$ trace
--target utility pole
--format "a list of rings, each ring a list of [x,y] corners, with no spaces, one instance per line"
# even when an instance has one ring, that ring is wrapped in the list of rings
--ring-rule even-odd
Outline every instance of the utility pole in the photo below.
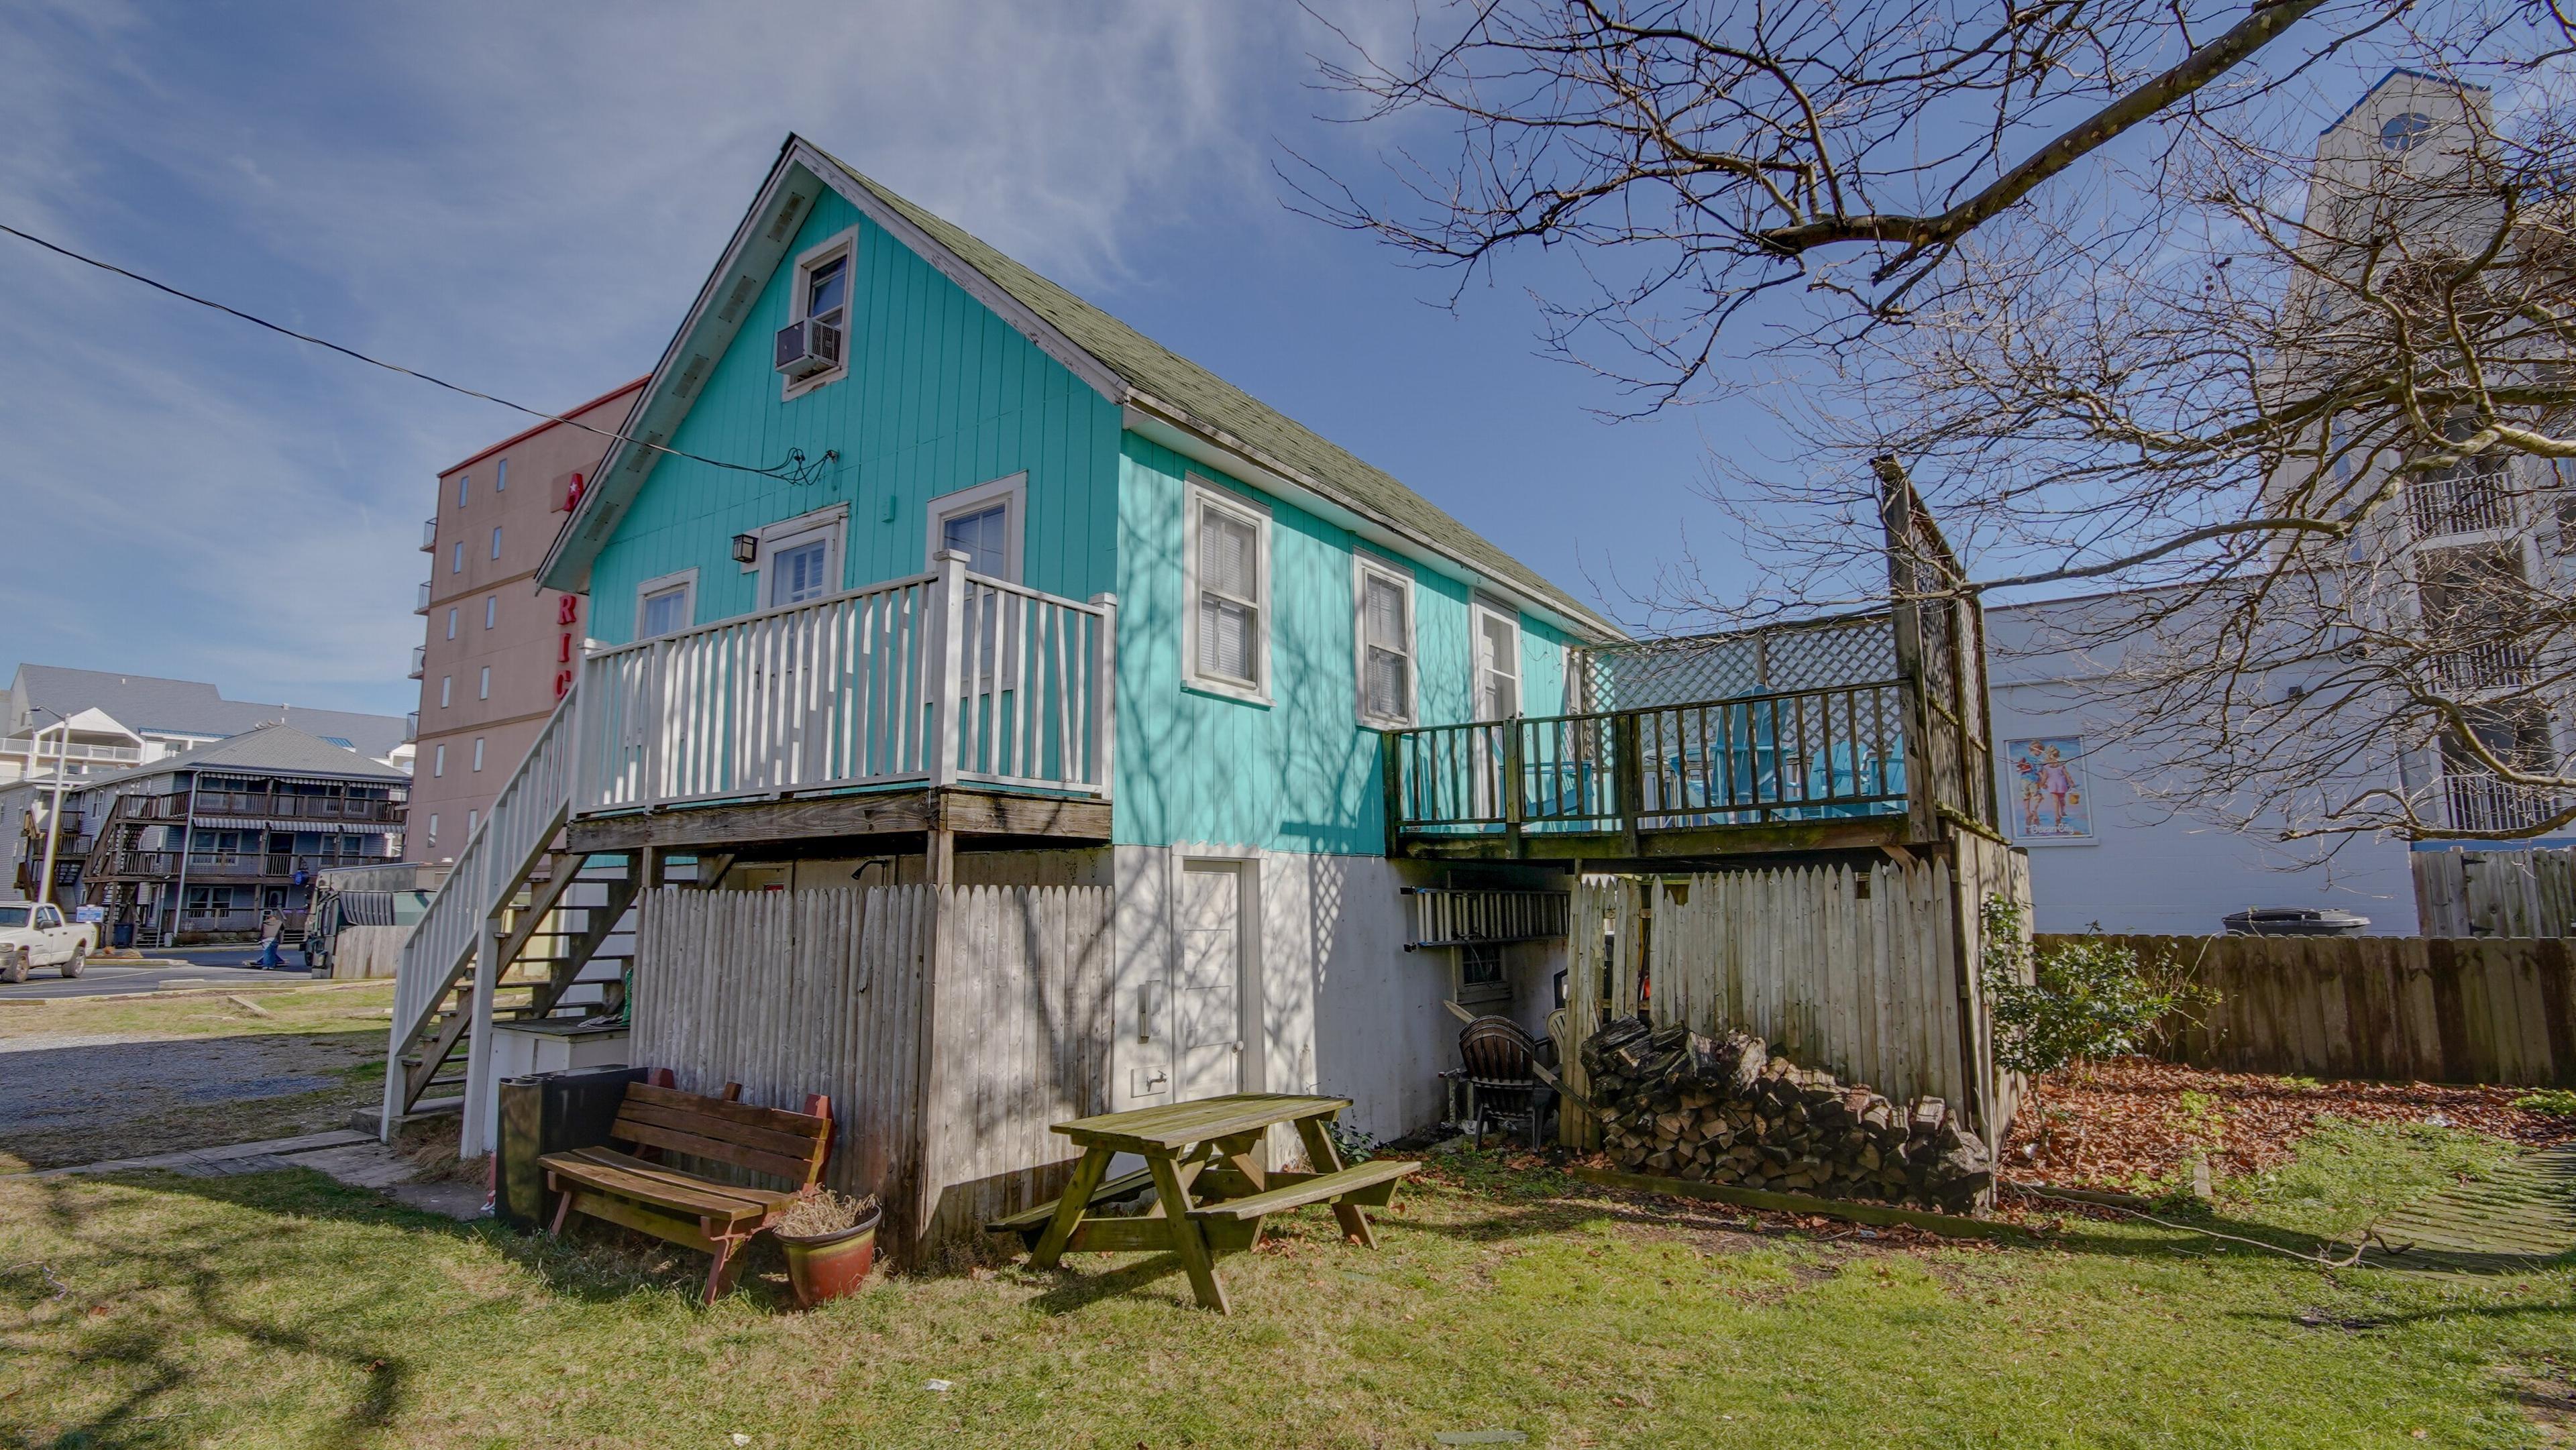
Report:
[[[36,903],[42,905],[49,903],[57,860],[64,788],[67,782],[69,732],[68,719],[55,711],[42,710],[56,716],[57,724],[54,728],[62,732],[48,820],[47,838]],[[41,763],[41,738],[46,728],[39,728],[31,739],[31,763]]]

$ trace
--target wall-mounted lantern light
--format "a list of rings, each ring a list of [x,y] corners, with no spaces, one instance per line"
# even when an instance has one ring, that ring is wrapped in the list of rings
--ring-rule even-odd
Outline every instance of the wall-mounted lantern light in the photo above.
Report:
[[[747,565],[756,562],[759,540],[755,534],[745,533],[732,536],[732,557],[736,562]]]

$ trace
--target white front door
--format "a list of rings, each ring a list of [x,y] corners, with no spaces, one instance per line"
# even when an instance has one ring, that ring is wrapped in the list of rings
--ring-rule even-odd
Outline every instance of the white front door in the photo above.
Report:
[[[1181,869],[1177,908],[1177,949],[1172,996],[1174,1031],[1174,1101],[1187,1101],[1241,1091],[1242,1034],[1241,991],[1244,958],[1244,863],[1228,861],[1186,861]]]

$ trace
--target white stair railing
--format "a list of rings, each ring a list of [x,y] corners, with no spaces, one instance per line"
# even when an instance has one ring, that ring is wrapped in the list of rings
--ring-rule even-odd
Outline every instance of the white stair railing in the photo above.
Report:
[[[389,1041],[382,1130],[389,1140],[396,1119],[411,1107],[403,1056],[422,1036],[508,903],[564,824],[570,807],[580,690],[569,691],[468,841],[405,944],[396,985],[396,999]],[[474,1033],[478,1060],[483,1052],[496,969],[477,974]],[[468,1110],[476,1099],[468,1087]]]

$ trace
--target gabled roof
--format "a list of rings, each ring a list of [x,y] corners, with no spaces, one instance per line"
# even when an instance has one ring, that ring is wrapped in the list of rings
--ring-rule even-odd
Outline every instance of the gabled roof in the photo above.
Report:
[[[694,341],[727,277],[735,277],[729,305],[739,311],[746,278],[755,291],[782,258],[797,213],[793,182],[800,170],[809,172],[1020,329],[1158,439],[1168,427],[1214,447],[1262,485],[1265,473],[1305,490],[1410,548],[1446,558],[1472,574],[1555,614],[1579,633],[1606,638],[1622,637],[1615,625],[1397,480],[947,221],[792,134],[770,178],[639,403],[631,432],[657,443],[668,438],[687,409],[658,410],[676,360]],[[637,487],[652,465],[625,443],[612,443],[596,473],[608,486],[593,490],[559,536],[539,576],[552,587],[571,587],[555,571],[568,560],[584,570],[625,502],[615,491]]]
[[[318,776],[392,783],[409,782],[410,775],[352,751],[326,742],[295,727],[271,723],[122,772],[78,780],[74,787],[85,790],[157,775],[204,770]]]
[[[229,700],[211,683],[34,664],[20,664],[16,683],[27,704],[67,716],[95,708],[130,730],[218,739],[239,734],[267,722],[286,720],[299,727],[350,739],[365,755],[383,757],[402,743],[406,727],[402,718]]]

